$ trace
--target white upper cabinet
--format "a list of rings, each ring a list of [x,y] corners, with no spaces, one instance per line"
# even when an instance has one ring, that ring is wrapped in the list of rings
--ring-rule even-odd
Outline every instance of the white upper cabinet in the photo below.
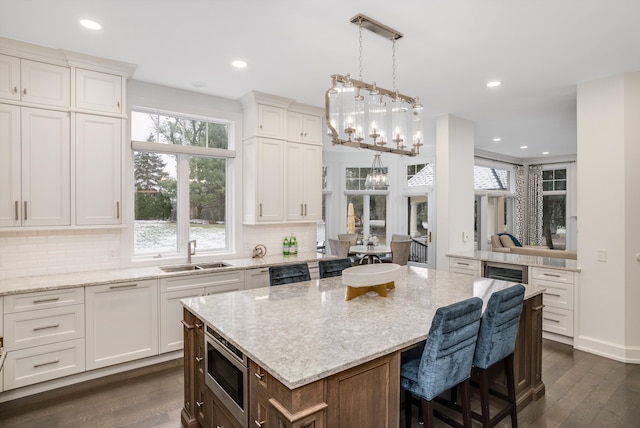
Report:
[[[121,114],[123,110],[122,102],[123,98],[122,93],[123,84],[121,76],[78,68],[76,71],[76,108],[83,110],[115,114]]]
[[[0,54],[0,98],[17,101],[19,101],[21,97],[20,68],[20,58]]]
[[[300,221],[321,220],[322,187],[322,147],[306,144],[288,142],[286,148],[286,198],[287,202],[286,219]]]
[[[322,145],[322,126],[321,117],[292,111],[287,111],[287,120],[286,124],[287,130],[287,140],[290,141],[300,142],[310,144]]]
[[[69,113],[30,108],[22,108],[22,185],[22,207],[21,217],[23,226],[35,226],[70,225],[70,122]]]
[[[257,105],[258,113],[258,124],[257,135],[266,137],[277,138],[283,138],[285,129],[285,112],[282,108],[263,105]]]
[[[76,180],[76,225],[101,225],[120,224],[122,208],[121,203],[121,180],[122,172],[121,163],[122,119],[111,117],[82,114],[76,114],[76,148],[75,152]]]
[[[20,113],[21,107],[13,105],[0,104],[0,226],[19,226],[21,223],[21,166]]]

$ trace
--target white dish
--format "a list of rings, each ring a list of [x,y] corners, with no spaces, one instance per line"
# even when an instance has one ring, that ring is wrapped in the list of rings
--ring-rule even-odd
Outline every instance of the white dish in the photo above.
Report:
[[[394,281],[399,278],[400,270],[401,266],[397,264],[381,263],[353,267],[343,270],[342,275],[342,284],[353,287],[362,287],[373,286],[388,283]]]

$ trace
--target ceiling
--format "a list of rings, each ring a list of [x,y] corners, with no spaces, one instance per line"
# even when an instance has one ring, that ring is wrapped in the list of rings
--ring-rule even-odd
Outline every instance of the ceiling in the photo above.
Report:
[[[544,158],[576,156],[576,83],[640,69],[640,0],[483,0],[119,0],[0,0],[0,36],[137,64],[133,79],[235,99],[254,89],[322,107],[332,73],[358,75],[358,27],[349,20],[360,12],[405,34],[396,44],[397,89],[408,96],[419,96],[425,108],[426,132],[433,139],[435,118],[449,113],[475,122],[475,148],[521,160]],[[391,42],[366,30],[363,35],[363,80],[377,82],[379,86],[392,89]],[[101,23],[104,29],[92,32],[78,25],[81,18],[89,18]],[[239,70],[229,64],[235,59],[245,59],[249,67]],[[501,87],[490,89],[484,85],[491,80],[503,81]]]

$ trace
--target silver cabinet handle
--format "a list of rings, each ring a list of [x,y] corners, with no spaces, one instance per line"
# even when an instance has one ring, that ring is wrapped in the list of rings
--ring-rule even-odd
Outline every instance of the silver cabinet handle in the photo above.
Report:
[[[203,357],[195,357],[196,362],[201,363],[199,362],[203,361]]]
[[[15,201],[15,220],[18,221],[19,219],[19,202],[17,201]]]
[[[120,203],[118,200],[116,203],[116,218],[119,219],[120,217]]]
[[[33,368],[36,368],[48,365],[56,364],[60,362],[59,358],[58,360],[55,360],[43,363],[38,363],[33,365]]]
[[[301,212],[300,215],[303,216],[304,216],[304,213],[303,204],[300,204],[301,208]]]
[[[259,206],[259,216],[262,217],[262,203],[260,203]]]
[[[109,289],[116,289],[133,288],[138,286],[138,284],[136,283],[132,284],[116,285],[109,286]]]
[[[60,326],[60,324],[55,324],[53,325],[37,327],[35,327],[34,326],[33,331],[45,330],[46,329],[56,328]]]
[[[305,202],[304,207],[304,216],[307,216],[307,205]]]
[[[27,201],[24,201],[24,220],[27,220],[28,219],[27,214],[27,205],[28,205]]]
[[[262,428],[265,423],[265,421],[262,421],[254,420],[254,424],[255,423],[257,427]]]
[[[258,372],[254,373],[254,374],[258,379],[262,380],[264,378],[265,374],[266,373],[256,373]]]
[[[543,273],[543,276],[546,276],[556,278],[560,278],[560,275],[559,274],[555,274]]]
[[[544,293],[544,295],[555,297],[561,297],[561,295],[560,294],[548,293]]]
[[[543,318],[546,321],[552,321],[550,322],[560,323],[560,321],[558,320],[553,319],[549,318],[545,318],[547,317]]]
[[[58,297],[55,297],[51,298],[41,299],[33,300],[34,305],[35,304],[45,303],[54,302],[60,300],[60,298]]]

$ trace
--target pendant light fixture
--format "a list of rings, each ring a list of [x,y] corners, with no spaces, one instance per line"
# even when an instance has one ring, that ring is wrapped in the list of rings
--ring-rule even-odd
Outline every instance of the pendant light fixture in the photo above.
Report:
[[[386,169],[382,164],[380,154],[375,154],[373,163],[370,171],[367,175],[365,181],[365,188],[368,190],[387,190],[389,185]]]
[[[326,92],[325,96],[327,129],[333,144],[412,156],[419,154],[419,148],[423,145],[422,136],[422,107],[417,97],[413,98],[402,94],[396,89],[396,60],[395,45],[397,40],[403,37],[402,33],[361,14],[352,17],[351,22],[359,26],[359,79],[352,79],[350,75],[335,74],[331,76],[331,86]],[[366,83],[362,76],[362,29],[367,29],[392,41],[392,67],[393,91],[379,87],[374,83]]]

